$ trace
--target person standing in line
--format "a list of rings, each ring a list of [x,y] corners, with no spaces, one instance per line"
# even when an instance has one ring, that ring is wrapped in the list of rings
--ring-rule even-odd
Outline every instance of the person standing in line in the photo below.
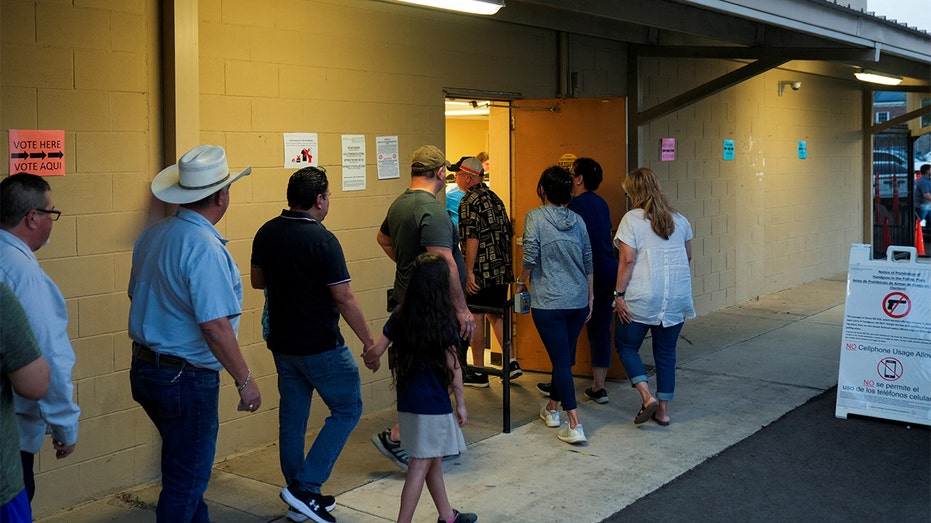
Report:
[[[20,397],[34,401],[41,400],[48,391],[50,380],[50,371],[30,326],[24,310],[15,295],[6,283],[0,282],[0,361],[0,521],[7,523],[32,523],[32,514],[21,467],[21,460],[17,452],[19,445],[13,395],[14,391]]]
[[[280,495],[291,508],[286,516],[295,522],[310,519],[319,523],[334,523],[335,519],[329,512],[336,506],[334,497],[320,493],[362,412],[361,381],[357,364],[340,332],[339,317],[343,317],[366,349],[375,344],[360,305],[350,286],[350,277],[341,245],[336,237],[322,223],[330,211],[331,200],[325,168],[310,166],[295,172],[290,178],[287,190],[288,209],[262,226],[253,240],[251,278],[253,288],[266,290],[268,297],[268,325],[267,344],[273,355],[278,374],[279,404],[279,458],[286,485]],[[314,392],[323,400],[330,412],[309,451],[304,453],[307,424]]]
[[[641,396],[641,407],[634,420],[636,425],[652,419],[661,426],[669,426],[668,403],[674,396],[677,339],[686,319],[695,317],[691,288],[690,270],[692,230],[687,219],[671,207],[654,172],[648,168],[640,168],[627,175],[623,185],[632,207],[621,220],[615,239],[620,255],[615,292],[615,307],[617,318],[615,328],[615,344],[628,377]],[[649,384],[639,351],[647,332],[651,332],[657,384],[656,398],[650,393]]]
[[[571,168],[573,197],[568,205],[569,209],[580,215],[585,223],[592,247],[593,269],[593,278],[595,293],[591,318],[586,325],[590,347],[593,376],[592,386],[584,391],[586,397],[601,404],[607,403],[609,399],[604,385],[607,372],[611,365],[612,347],[613,294],[617,273],[618,262],[612,242],[612,226],[609,206],[603,198],[595,193],[603,179],[603,172],[599,163],[593,159],[583,157],[575,160]]]
[[[234,176],[229,170],[224,148],[203,144],[185,153],[176,164],[161,171],[151,183],[153,195],[167,204],[180,204],[175,214],[148,227],[135,242],[128,291],[130,305],[128,330],[133,352],[130,375],[133,399],[141,405],[162,436],[161,457],[162,488],[156,509],[156,521],[167,523],[208,522],[209,514],[203,496],[211,476],[219,425],[218,404],[221,370],[225,369],[233,377],[240,399],[238,410],[254,412],[261,407],[261,393],[239,348],[237,336],[242,300],[240,271],[215,227],[230,206],[230,184],[251,172],[251,167]]]
[[[479,520],[475,514],[458,512],[450,506],[443,476],[442,460],[444,456],[458,454],[467,450],[460,427],[468,422],[464,397],[461,367],[459,363],[459,327],[449,294],[450,269],[444,258],[434,253],[423,253],[414,260],[411,269],[411,278],[404,300],[395,310],[386,324],[378,343],[362,354],[366,366],[374,371],[380,367],[379,359],[392,342],[396,361],[392,369],[397,397],[397,406],[402,443],[409,454],[408,470],[401,496],[398,523],[411,522],[425,482],[439,514],[438,523],[471,523]],[[455,417],[449,393],[454,395],[456,402]]]
[[[531,316],[552,363],[551,390],[548,402],[541,407],[540,417],[548,427],[560,427],[561,422],[557,406],[560,402],[568,417],[568,421],[557,434],[558,439],[571,444],[580,444],[587,440],[578,416],[572,370],[575,360],[577,340],[583,326],[591,316],[593,301],[593,274],[592,251],[587,230],[581,217],[566,207],[571,199],[571,175],[558,165],[544,169],[536,190],[544,205],[530,210],[526,216],[523,235],[523,256],[521,273],[517,283],[517,292],[525,291],[530,283]]]
[[[923,164],[920,168],[920,177],[915,181],[914,192],[914,207],[917,218],[920,222],[921,227],[926,227],[928,218],[931,218],[931,164]]]
[[[459,232],[462,242],[467,274],[466,301],[471,306],[502,308],[508,299],[508,288],[514,278],[511,260],[511,243],[513,236],[513,229],[504,204],[498,196],[483,183],[484,170],[478,158],[468,158],[460,162],[459,173],[466,173],[469,179],[465,196],[461,200],[459,210]],[[485,340],[483,327],[486,313],[474,313],[476,328],[471,344],[473,364],[478,367],[484,367]],[[465,369],[463,378],[465,386],[488,387],[489,381],[486,373]],[[499,343],[503,346],[503,316],[499,314],[487,314],[490,324]],[[514,355],[514,348],[512,344],[507,370],[512,380],[522,376],[522,371]]]
[[[444,154],[435,146],[425,145],[413,152],[411,166],[411,182],[409,188],[392,203],[377,234],[377,241],[386,254],[396,265],[395,280],[388,306],[389,311],[402,302],[410,280],[411,267],[416,257],[423,252],[433,252],[443,257],[449,265],[450,273],[458,277],[450,278],[449,292],[459,325],[460,338],[466,342],[471,340],[475,330],[475,321],[466,303],[464,291],[466,276],[464,261],[459,247],[460,241],[456,228],[436,196],[444,187],[447,163]],[[386,456],[402,469],[407,470],[407,451],[401,447],[399,428],[397,423],[391,428],[372,436],[373,444]]]
[[[483,151],[477,154],[475,158],[481,162],[482,168],[487,175],[490,171],[490,159],[488,153]]]
[[[80,409],[73,398],[72,369],[76,359],[67,331],[68,317],[65,300],[57,286],[39,265],[35,252],[48,243],[54,223],[62,214],[53,204],[50,185],[43,177],[21,173],[6,177],[0,184],[0,257],[3,261],[0,271],[0,281],[8,285],[22,305],[51,373],[49,390],[40,401],[14,395],[23,478],[29,501],[33,499],[35,493],[34,462],[47,434],[51,434],[56,459],[65,459],[73,453],[77,445]]]
[[[471,157],[463,156],[457,163],[449,165],[448,170],[454,173],[454,183],[446,187],[445,203],[447,212],[452,220],[454,226],[458,227],[459,219],[459,211],[460,203],[466,192],[473,183],[468,173],[461,170],[461,163]]]

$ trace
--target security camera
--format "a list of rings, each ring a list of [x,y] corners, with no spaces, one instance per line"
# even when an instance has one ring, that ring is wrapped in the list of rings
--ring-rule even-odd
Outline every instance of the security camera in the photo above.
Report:
[[[791,83],[791,88],[796,91],[800,89],[802,84],[800,81],[796,81]]]

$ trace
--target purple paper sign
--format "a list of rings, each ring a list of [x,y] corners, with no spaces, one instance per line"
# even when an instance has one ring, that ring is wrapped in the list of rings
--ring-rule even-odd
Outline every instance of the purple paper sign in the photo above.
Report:
[[[661,161],[675,161],[675,138],[663,138],[661,141]]]

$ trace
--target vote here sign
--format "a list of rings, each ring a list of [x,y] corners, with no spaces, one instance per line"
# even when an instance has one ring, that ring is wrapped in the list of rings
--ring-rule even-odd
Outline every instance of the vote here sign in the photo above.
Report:
[[[10,155],[9,174],[26,173],[44,176],[65,175],[64,158],[64,130],[14,130],[10,129],[9,134],[9,147]]]

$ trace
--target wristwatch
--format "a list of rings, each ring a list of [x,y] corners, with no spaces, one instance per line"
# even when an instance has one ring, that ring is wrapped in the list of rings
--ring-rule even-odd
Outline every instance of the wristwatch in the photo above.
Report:
[[[626,291],[618,291],[615,289],[613,293],[614,296],[617,297],[624,297]]]

